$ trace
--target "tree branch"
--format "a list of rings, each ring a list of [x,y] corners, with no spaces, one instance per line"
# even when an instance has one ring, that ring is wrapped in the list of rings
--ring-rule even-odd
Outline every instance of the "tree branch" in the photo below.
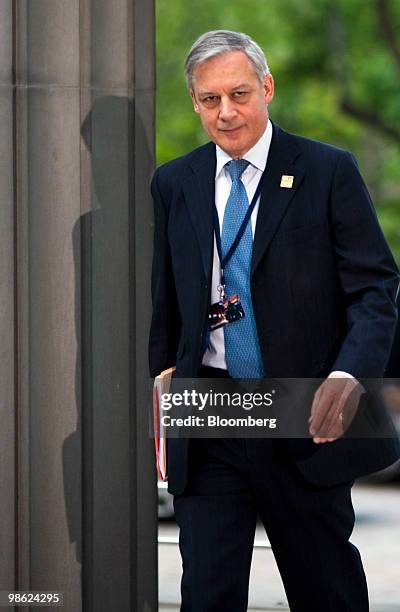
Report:
[[[358,106],[347,99],[343,99],[341,102],[341,107],[342,111],[358,120],[362,123],[372,127],[385,136],[390,138],[400,145],[400,130],[393,127],[373,111]]]
[[[399,70],[400,70],[400,45],[396,37],[396,31],[393,26],[387,0],[376,0],[375,4],[378,18],[378,22],[380,27],[383,39],[386,45],[393,56]]]

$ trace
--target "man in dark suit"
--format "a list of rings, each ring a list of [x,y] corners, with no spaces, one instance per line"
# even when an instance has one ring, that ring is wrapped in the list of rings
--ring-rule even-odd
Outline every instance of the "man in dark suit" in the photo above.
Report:
[[[338,148],[289,134],[270,121],[267,108],[274,95],[274,83],[261,48],[245,34],[217,30],[203,35],[192,46],[184,68],[194,107],[211,142],[157,169],[152,184],[155,212],[155,235],[152,285],[153,313],[150,340],[150,370],[152,376],[176,363],[176,377],[243,378],[282,377],[325,378],[312,404],[309,439],[233,439],[168,439],[169,491],[173,493],[183,562],[182,611],[246,611],[250,565],[257,513],[263,520],[284,584],[292,612],[368,611],[367,585],[358,550],[348,541],[355,523],[350,491],[355,478],[393,463],[400,453],[395,439],[343,439],[342,408],[362,378],[382,377],[391,346],[396,319],[395,298],[399,283],[398,272],[381,231],[366,188],[351,154]],[[245,317],[210,332],[208,325],[209,306],[219,300],[222,283],[227,297],[239,293],[245,312]],[[229,248],[238,232],[242,237],[227,262]],[[253,209],[246,225],[239,228],[251,202]],[[261,197],[256,188],[262,177]]]

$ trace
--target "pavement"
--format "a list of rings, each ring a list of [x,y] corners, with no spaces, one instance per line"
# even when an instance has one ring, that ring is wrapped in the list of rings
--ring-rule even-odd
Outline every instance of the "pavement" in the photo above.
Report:
[[[400,482],[392,485],[357,483],[353,488],[353,502],[356,514],[356,524],[351,540],[360,549],[368,582],[370,601],[370,612],[400,612]],[[278,610],[289,610],[284,590],[272,551],[269,547],[263,527],[259,525],[256,533],[250,581],[248,612],[256,612]],[[180,594],[181,562],[177,543],[178,529],[174,521],[159,521],[159,538],[166,543],[159,544],[159,612],[175,612],[179,610]]]

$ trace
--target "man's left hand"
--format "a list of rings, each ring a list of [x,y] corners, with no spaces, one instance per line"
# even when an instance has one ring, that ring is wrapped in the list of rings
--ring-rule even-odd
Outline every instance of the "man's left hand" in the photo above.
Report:
[[[360,398],[363,392],[363,388],[355,378],[341,377],[328,377],[320,386],[315,393],[311,410],[311,415],[309,419],[309,430],[315,443],[319,443],[332,442],[341,437],[350,425],[356,413],[359,403]]]

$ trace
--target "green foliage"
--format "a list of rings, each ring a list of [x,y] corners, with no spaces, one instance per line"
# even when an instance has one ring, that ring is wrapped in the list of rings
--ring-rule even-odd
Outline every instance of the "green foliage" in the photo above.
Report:
[[[400,1],[386,0],[391,36],[378,11],[378,0],[249,0],[157,0],[157,164],[183,154],[206,141],[198,117],[193,111],[183,76],[184,59],[192,43],[203,32],[214,29],[244,30],[264,48],[276,86],[275,98],[270,107],[270,117],[287,130],[349,149],[356,155],[376,205],[379,218],[392,249],[400,263],[400,186],[399,179],[400,157],[400,63],[392,43],[400,50]],[[351,101],[352,111],[344,107],[343,100]],[[388,135],[387,126],[394,134]]]

